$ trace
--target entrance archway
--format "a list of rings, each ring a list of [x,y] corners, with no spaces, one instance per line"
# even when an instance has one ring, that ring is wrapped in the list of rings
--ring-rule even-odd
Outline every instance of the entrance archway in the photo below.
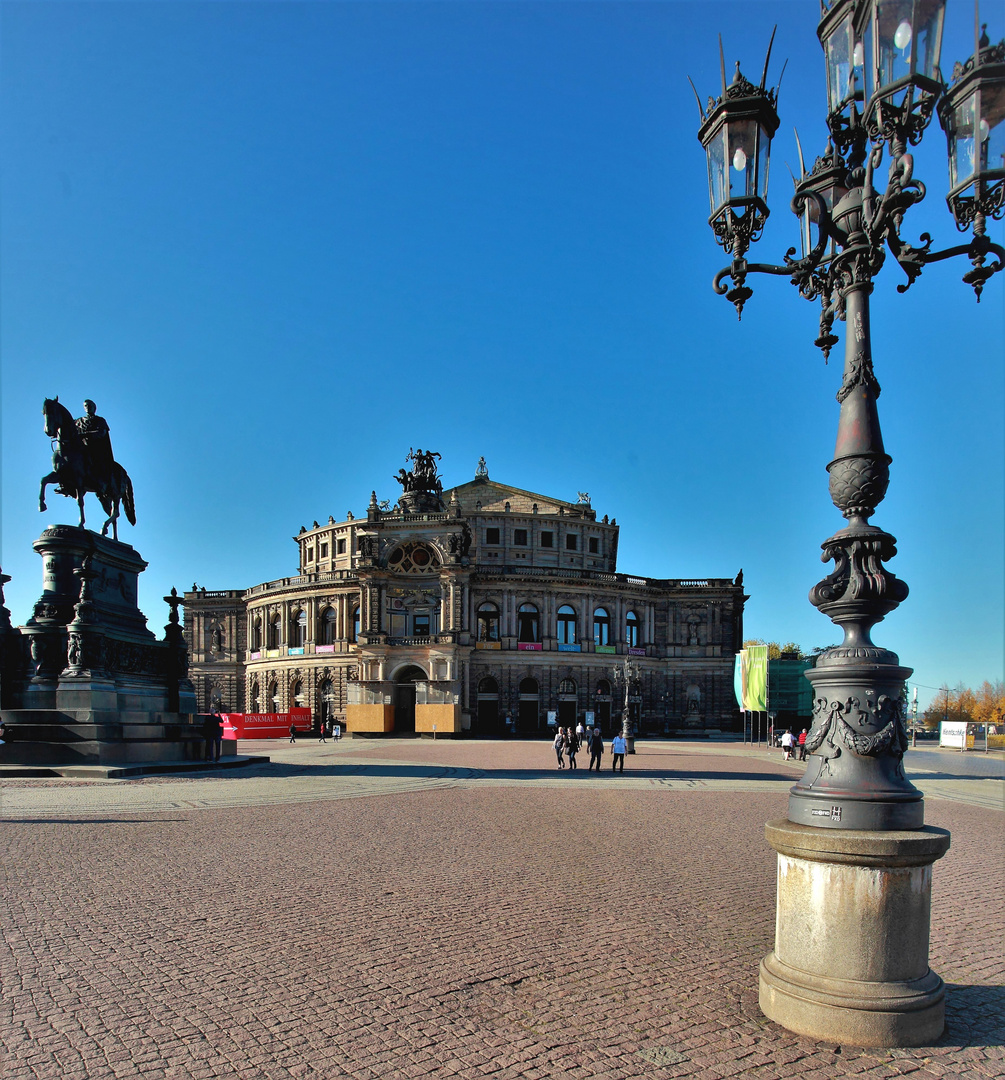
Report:
[[[537,733],[539,722],[539,687],[537,681],[532,678],[524,678],[519,685],[519,703],[518,726],[519,732],[523,734]]]
[[[415,733],[416,682],[425,682],[428,677],[422,669],[414,665],[408,665],[394,675],[394,733]]]
[[[498,734],[500,728],[498,683],[494,677],[486,676],[479,681],[477,692],[477,705],[476,730],[478,734]]]
[[[558,726],[564,728],[572,728],[576,727],[578,703],[577,688],[575,681],[571,679],[564,679],[560,684],[558,694]]]

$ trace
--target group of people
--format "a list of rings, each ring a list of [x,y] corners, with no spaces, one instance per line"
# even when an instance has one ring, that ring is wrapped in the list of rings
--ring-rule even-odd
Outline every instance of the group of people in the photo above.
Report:
[[[564,759],[568,759],[568,769],[577,770],[576,756],[585,743],[590,753],[590,762],[587,771],[592,771],[595,764],[598,775],[601,770],[601,763],[604,752],[604,744],[599,726],[589,730],[580,722],[576,728],[558,728],[553,743],[559,770],[567,767]],[[624,772],[624,760],[627,749],[626,739],[619,733],[611,740],[612,764],[612,772],[617,771]]]
[[[330,724],[322,722],[319,727],[317,734],[320,743],[327,743],[327,738],[330,734],[334,741],[340,741],[342,733],[341,724],[336,721]],[[289,740],[290,744],[295,744],[298,732],[295,723],[291,722],[289,730]],[[304,734],[310,734],[305,731]]]
[[[806,757],[806,752],[805,745],[808,733],[808,731],[805,727],[796,737],[791,730],[787,728],[781,737],[781,746],[783,750],[784,760],[790,760],[793,754],[796,753],[798,761],[805,761]]]

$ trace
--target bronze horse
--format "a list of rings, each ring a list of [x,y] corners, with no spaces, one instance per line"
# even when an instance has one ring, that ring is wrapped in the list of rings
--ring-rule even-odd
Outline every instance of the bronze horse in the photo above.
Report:
[[[85,526],[84,497],[87,492],[95,493],[108,517],[101,529],[101,535],[106,535],[111,524],[113,538],[117,540],[117,521],[120,511],[120,502],[129,523],[135,525],[135,511],[132,486],[129,476],[120,464],[113,461],[109,476],[92,476],[84,444],[70,411],[58,402],[58,398],[43,400],[44,432],[53,440],[53,471],[41,479],[39,506],[40,511],[46,510],[45,493],[47,485],[55,483],[57,493],[75,499],[80,509],[80,527]]]

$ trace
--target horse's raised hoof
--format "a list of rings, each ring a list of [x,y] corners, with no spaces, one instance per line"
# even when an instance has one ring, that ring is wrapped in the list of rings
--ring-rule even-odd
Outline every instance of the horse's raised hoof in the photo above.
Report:
[[[47,508],[45,501],[40,499],[39,508],[39,512],[44,512]]]

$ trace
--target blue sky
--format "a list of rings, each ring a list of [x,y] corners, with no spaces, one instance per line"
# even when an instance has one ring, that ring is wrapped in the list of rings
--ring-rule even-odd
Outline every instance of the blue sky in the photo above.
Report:
[[[828,497],[825,467],[833,452],[841,346],[826,367],[814,346],[818,313],[781,278],[758,277],[741,323],[710,283],[725,261],[707,226],[707,183],[689,74],[703,97],[719,88],[717,37],[756,82],[773,24],[778,23],[770,77],[787,61],[771,170],[771,220],[751,258],[776,263],[797,237],[787,165],[797,170],[794,126],[810,159],[824,148],[824,72],[812,1],[731,3],[3,3],[0,7],[0,352],[2,364],[2,567],[12,575],[6,606],[23,623],[42,584],[31,542],[47,523],[74,522],[74,504],[55,496],[37,513],[38,480],[51,466],[40,413],[43,396],[95,400],[137,492],[138,525],[119,534],[149,560],[140,602],[157,632],[166,620],[165,591],[174,586],[241,587],[294,572],[299,525],[364,510],[370,490],[396,498],[392,477],[414,444],[441,451],[445,484],[469,480],[482,453],[494,479],[573,500],[582,489],[621,524],[620,569],[660,577],[746,575],[748,635],[826,646],[839,634],[805,599],[825,572],[818,546],[843,523]],[[999,277],[976,306],[960,260],[931,266],[905,296],[891,258],[873,294],[873,341],[887,451],[894,457],[890,492],[873,520],[897,536],[901,552],[889,567],[911,586],[911,597],[875,631],[927,687],[1003,676],[1003,290]],[[938,248],[961,242],[946,208],[945,139],[936,123],[914,153],[929,198],[906,218],[905,235],[931,232]],[[972,8],[950,3],[942,67],[972,53]]]

